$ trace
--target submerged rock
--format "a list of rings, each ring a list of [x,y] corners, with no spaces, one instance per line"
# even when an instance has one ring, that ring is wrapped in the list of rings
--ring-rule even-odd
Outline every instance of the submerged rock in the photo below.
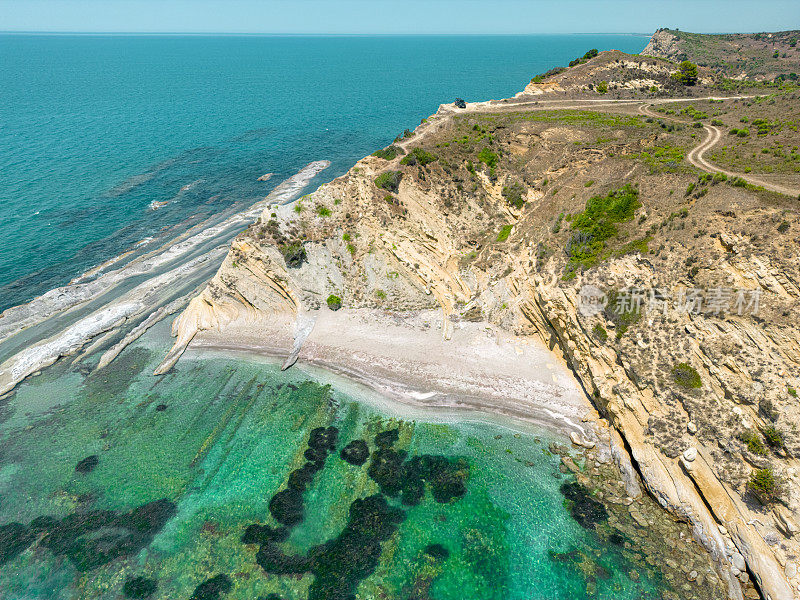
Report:
[[[99,457],[96,455],[90,455],[77,463],[75,467],[75,471],[79,473],[88,473],[92,471],[98,465],[99,461]]]
[[[288,479],[288,486],[301,492],[305,490],[307,485],[310,484],[313,479],[314,474],[321,469],[319,462],[307,462],[302,467],[291,472]]]
[[[302,522],[304,515],[303,501],[302,492],[294,488],[287,488],[273,496],[269,504],[269,508],[270,512],[275,519],[284,525],[292,526]]]
[[[602,504],[591,497],[590,493],[584,486],[577,482],[569,482],[562,485],[560,489],[568,502],[570,511],[574,519],[583,527],[587,529],[594,529],[597,524],[608,520],[608,514],[605,508]]]
[[[0,566],[11,560],[27,549],[33,540],[33,535],[29,529],[20,523],[11,523],[0,526]]]
[[[311,430],[308,445],[310,449],[325,452],[331,452],[335,450],[338,437],[338,429],[332,425],[326,428],[322,427],[316,428]]]
[[[406,456],[405,451],[396,451],[388,447],[384,447],[372,454],[372,459],[368,471],[369,476],[380,486],[381,492],[391,497],[397,496],[402,491],[403,466]]]
[[[294,575],[307,573],[311,567],[311,562],[309,558],[301,555],[289,555],[284,553],[278,545],[273,542],[266,542],[261,545],[256,555],[256,562],[267,573],[279,575]]]
[[[375,435],[374,441],[376,445],[380,448],[387,448],[391,446],[398,441],[399,437],[399,429],[395,428],[396,429],[387,430],[379,433]]]
[[[343,531],[337,538],[311,550],[312,564],[311,572],[314,576],[314,581],[309,590],[309,600],[327,600],[353,597],[360,581],[372,574],[377,566],[381,553],[381,543],[389,539],[395,532],[398,526],[405,518],[405,513],[400,509],[390,506],[382,495],[375,495],[362,499],[355,500],[351,505],[349,520]]]
[[[363,440],[354,440],[342,449],[340,453],[341,458],[351,465],[358,466],[362,466],[369,457],[370,454],[367,443]]]
[[[425,554],[426,554],[438,560],[446,560],[449,556],[449,550],[440,544],[429,544],[425,549]]]
[[[175,504],[165,499],[161,499],[141,506],[127,513],[118,513],[113,511],[97,510],[71,514],[60,521],[46,517],[35,519],[31,524],[44,533],[41,545],[51,550],[54,554],[66,556],[79,571],[87,571],[110,562],[117,558],[134,554],[149,544],[154,536],[175,513]]]
[[[449,502],[464,495],[469,474],[468,464],[464,460],[430,455],[417,456],[407,461],[407,452],[391,448],[400,437],[397,428],[375,435],[375,443],[380,449],[373,453],[367,474],[380,486],[382,493],[351,502],[347,525],[337,537],[313,548],[306,555],[286,554],[279,544],[288,538],[291,528],[304,518],[303,492],[311,482],[316,471],[322,469],[328,453],[335,449],[339,431],[334,427],[312,429],[305,455],[311,461],[289,474],[288,487],[274,495],[268,507],[274,519],[286,526],[278,529],[256,524],[250,525],[243,534],[242,541],[247,544],[260,544],[255,560],[265,572],[277,575],[295,575],[311,574],[315,577],[309,589],[308,600],[343,600],[353,598],[360,582],[374,572],[380,559],[383,543],[397,531],[398,526],[406,517],[405,511],[389,504],[384,494],[395,497],[401,495],[403,504],[413,505],[421,502],[428,484],[436,502]],[[371,455],[365,440],[353,440],[341,450],[340,457],[351,464],[363,466]],[[426,553],[436,560],[445,560],[450,552],[438,543],[426,547]]]
[[[241,538],[242,542],[246,544],[260,544],[272,541],[277,542],[285,541],[288,537],[290,532],[287,527],[274,528],[265,525],[251,524],[246,529]]]
[[[157,584],[156,580],[143,577],[134,577],[126,581],[123,587],[123,592],[125,597],[135,599],[144,599],[153,595],[157,588]]]
[[[223,594],[227,594],[232,589],[232,583],[229,577],[223,574],[219,574],[198,585],[193,594],[190,600],[219,600]]]
[[[422,500],[426,483],[430,487],[434,500],[440,503],[448,503],[457,498],[463,497],[466,492],[466,482],[469,476],[468,463],[460,459],[451,459],[441,456],[425,455],[414,457],[407,461],[405,451],[398,451],[385,447],[373,454],[368,474],[380,486],[382,493],[393,498],[402,494],[402,503],[408,505],[416,505]]]

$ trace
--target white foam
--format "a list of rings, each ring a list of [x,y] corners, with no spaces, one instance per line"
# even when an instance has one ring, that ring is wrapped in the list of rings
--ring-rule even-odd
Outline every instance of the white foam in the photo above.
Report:
[[[136,259],[118,269],[102,273],[91,281],[85,281],[82,276],[69,285],[53,289],[25,304],[9,308],[0,315],[0,343],[21,331],[42,322],[59,313],[96,298],[127,279],[149,273],[158,268],[189,254],[198,247],[208,243],[227,229],[239,226],[243,228],[259,216],[266,206],[284,203],[290,200],[320,172],[330,165],[330,161],[315,161],[307,165],[297,173],[281,183],[263,200],[255,204],[245,211],[236,214],[217,224],[179,241]],[[102,264],[108,266],[120,259],[116,258]]]
[[[76,321],[58,333],[13,355],[0,365],[0,395],[9,391],[31,374],[53,363],[61,357],[69,355],[79,350],[94,337],[121,325],[127,320],[148,309],[152,310],[159,306],[163,293],[183,277],[190,275],[202,267],[207,261],[221,258],[227,251],[227,246],[222,246],[193,259],[171,270],[150,279],[132,289],[113,302]]]

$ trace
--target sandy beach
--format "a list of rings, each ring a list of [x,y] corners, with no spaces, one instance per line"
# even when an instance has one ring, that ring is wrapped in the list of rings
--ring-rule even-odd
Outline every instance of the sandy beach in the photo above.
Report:
[[[323,309],[298,321],[313,319],[313,328],[297,354],[297,364],[317,366],[367,386],[382,396],[419,409],[450,409],[493,413],[542,426],[566,435],[577,434],[580,440],[596,441],[597,437],[591,425],[599,417],[565,363],[536,339],[514,337],[486,323],[454,322],[451,340],[444,340],[441,334],[441,312],[425,311],[405,315],[369,309],[331,311]],[[294,341],[295,322],[288,315],[257,322],[235,321],[223,328],[199,332],[191,343],[190,351],[208,350],[244,353],[282,359],[289,357]]]

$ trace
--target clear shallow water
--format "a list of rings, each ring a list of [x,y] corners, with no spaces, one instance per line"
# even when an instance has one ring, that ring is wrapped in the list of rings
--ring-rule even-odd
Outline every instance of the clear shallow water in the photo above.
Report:
[[[120,598],[126,581],[139,576],[156,582],[155,598],[190,598],[198,585],[221,574],[230,586],[219,598],[335,599],[347,596],[319,595],[314,586],[317,576],[267,574],[259,564],[259,545],[242,543],[249,525],[280,527],[271,514],[270,501],[307,460],[303,455],[315,428],[335,426],[339,432],[334,448],[302,493],[303,520],[291,527],[287,540],[276,545],[285,556],[316,556],[347,531],[357,502],[375,495],[397,519],[389,527],[378,512],[358,526],[379,539],[373,561],[355,578],[357,599],[393,598],[563,600],[594,598],[621,600],[659,597],[655,572],[630,560],[634,553],[607,541],[614,530],[601,523],[596,530],[583,528],[569,512],[560,486],[573,480],[558,470],[559,458],[548,451],[551,435],[533,430],[515,431],[489,421],[453,423],[404,419],[397,410],[385,411],[321,384],[297,369],[282,374],[275,365],[196,354],[183,358],[173,373],[157,379],[150,374],[167,347],[163,333],[153,331],[104,371],[88,376],[62,362],[21,386],[0,410],[0,596],[12,598]],[[430,474],[419,502],[406,503],[380,486],[370,467],[380,447],[376,435],[397,429],[397,438],[389,452],[407,451],[407,459],[428,454],[453,467],[438,485]],[[371,456],[363,466],[348,464],[338,452],[357,438],[366,442]],[[371,549],[360,539],[355,552],[343,554],[348,573]],[[435,499],[436,489],[451,492],[463,482],[462,492]],[[641,574],[634,582],[627,575],[634,570]]]
[[[53,36],[0,35],[0,311],[47,291],[169,226],[185,227],[203,217],[244,206],[264,196],[274,184],[313,160],[328,159],[333,165],[316,179],[316,184],[344,173],[356,160],[378,148],[458,96],[471,100],[508,97],[522,89],[532,76],[566,62],[592,48],[638,52],[646,45],[647,37],[623,35],[364,37],[229,37]],[[268,171],[276,174],[268,184],[256,180]],[[153,201],[168,203],[156,211],[148,209]]]

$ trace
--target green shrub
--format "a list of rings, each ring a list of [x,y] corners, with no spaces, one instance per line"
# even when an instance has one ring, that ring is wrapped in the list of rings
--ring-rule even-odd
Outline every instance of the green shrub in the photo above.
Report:
[[[306,250],[301,242],[282,244],[279,248],[288,268],[298,268],[306,261],[307,257]]]
[[[602,81],[598,83],[597,88],[597,92],[601,94],[606,94],[608,91],[608,82],[606,81]]]
[[[617,235],[616,224],[632,220],[635,212],[641,205],[638,199],[638,191],[630,185],[626,185],[622,188],[610,191],[606,196],[597,195],[588,200],[584,211],[574,216],[570,227],[574,233],[567,243],[565,251],[569,258],[567,277],[572,276],[578,267],[588,268],[595,265],[606,246],[607,241]]]
[[[553,225],[551,230],[553,234],[555,234],[559,233],[561,228],[562,222],[564,218],[564,213],[560,213],[556,219]]]
[[[401,160],[401,164],[410,166],[418,164],[424,166],[439,159],[437,156],[418,147],[412,150]]]
[[[331,310],[335,311],[339,310],[342,306],[342,301],[340,297],[336,295],[330,294],[326,301],[328,306]]]
[[[607,303],[603,311],[604,316],[615,325],[616,331],[615,337],[619,340],[627,332],[629,328],[640,320],[641,316],[641,311],[634,306],[622,302],[622,295],[618,290],[613,290],[608,294]]]
[[[724,124],[721,120],[717,119],[712,119],[711,121],[711,125],[716,126],[723,126]]]
[[[502,190],[502,195],[512,207],[519,209],[523,207],[525,203],[524,197],[525,189],[523,185],[517,181],[508,186],[504,186]]]
[[[790,225],[788,221],[783,221],[777,228],[778,232],[783,233],[784,233],[789,230]]]
[[[567,66],[572,67],[581,64],[595,57],[599,54],[597,49],[591,49],[585,53],[582,57],[577,58],[569,62]]]
[[[402,173],[398,171],[387,171],[375,178],[374,182],[377,187],[393,192],[398,192],[400,182],[402,178]]]
[[[772,425],[768,425],[760,429],[768,445],[774,448],[779,448],[783,447],[783,434]]]
[[[634,253],[647,254],[649,251],[649,242],[651,241],[651,237],[647,236],[647,237],[634,240],[627,243],[614,252],[614,256],[621,256]]]
[[[376,297],[381,300],[385,300],[387,296],[385,291],[378,289],[375,293]]]
[[[493,172],[499,161],[499,155],[492,151],[488,147],[484,147],[479,153],[477,157],[477,160],[487,165]]]
[[[791,397],[797,397],[798,395],[798,391],[790,386],[787,386],[787,391]]]
[[[685,362],[683,362],[674,366],[671,371],[674,381],[680,386],[687,389],[695,389],[703,387],[700,375],[692,366]]]
[[[604,344],[608,339],[608,334],[604,327],[598,323],[593,327],[592,331],[595,337]]]
[[[392,160],[398,156],[403,154],[403,149],[395,144],[392,144],[386,148],[376,151],[371,155],[388,161]]]
[[[765,398],[759,401],[759,414],[772,421],[776,421],[779,417],[779,412],[775,407],[773,402],[769,398]]]
[[[331,210],[323,205],[317,205],[316,210],[317,214],[321,217],[326,217],[331,216],[332,213]]]
[[[403,133],[395,138],[394,142],[398,142],[411,137],[415,134],[408,129],[405,129]]]
[[[507,240],[511,232],[513,225],[508,224],[503,226],[498,234],[497,238],[496,238],[498,242],[503,242]]]
[[[754,430],[746,430],[740,437],[741,441],[745,443],[749,451],[754,454],[760,456],[766,456],[768,453],[766,448],[761,440],[760,436]]]
[[[747,487],[757,498],[764,505],[768,504],[774,500],[778,494],[778,486],[773,472],[771,468],[756,469],[751,475]]]

